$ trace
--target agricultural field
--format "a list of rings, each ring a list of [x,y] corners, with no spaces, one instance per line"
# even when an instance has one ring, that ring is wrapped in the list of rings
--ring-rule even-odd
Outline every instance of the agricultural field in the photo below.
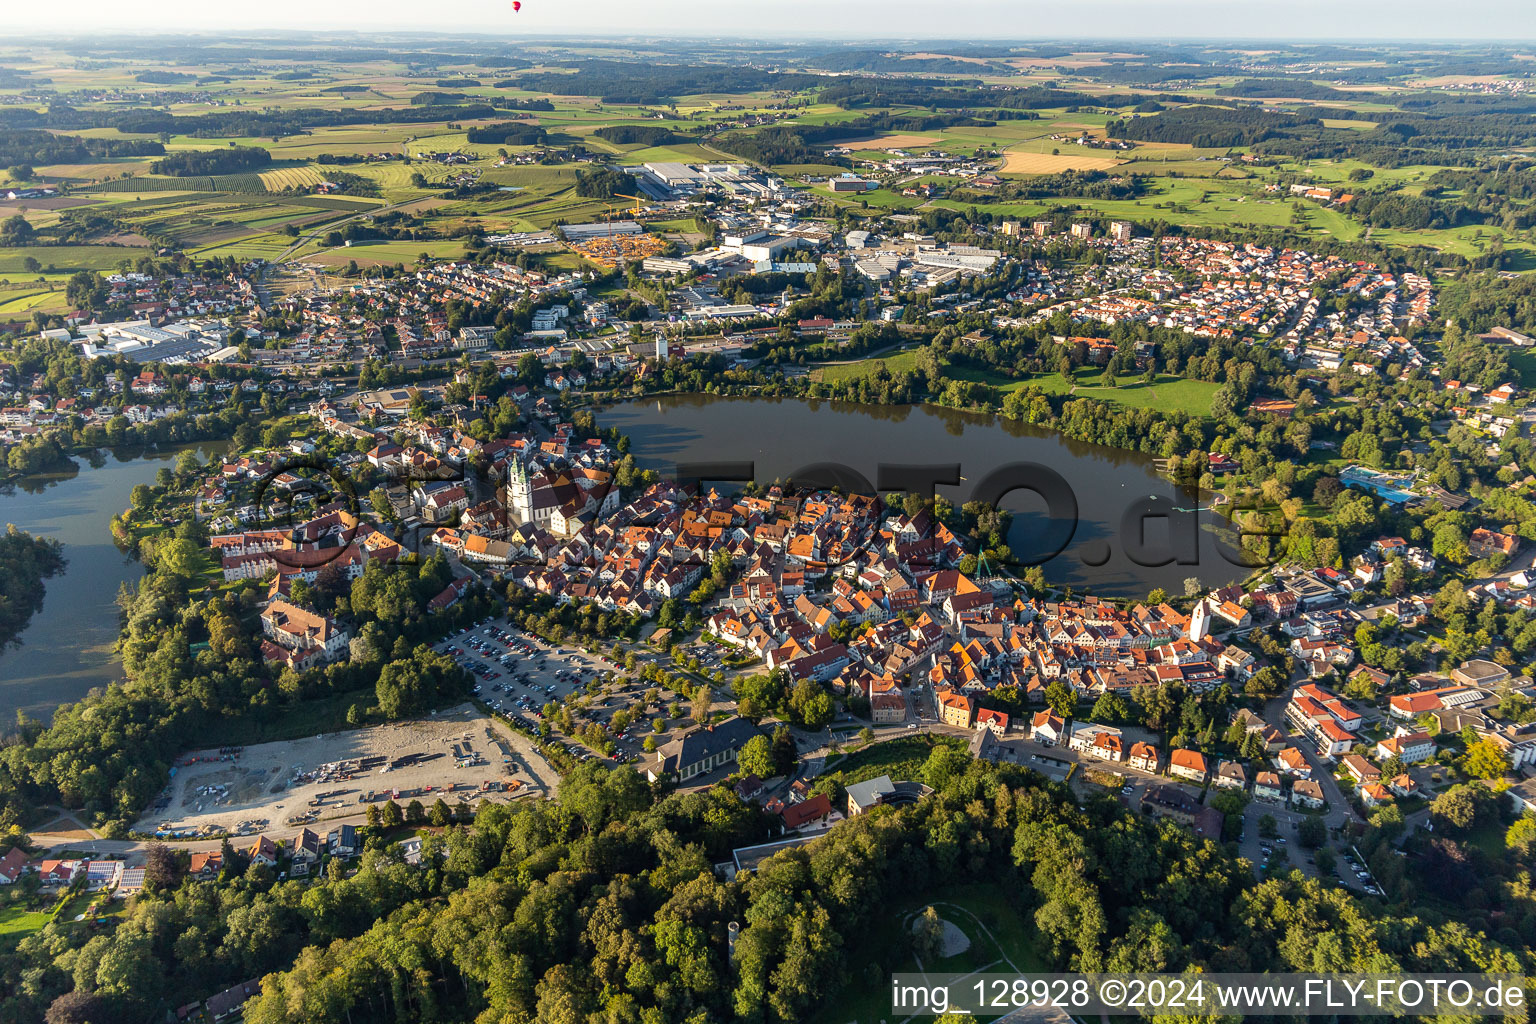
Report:
[[[96,245],[0,247],[0,277],[10,280],[35,278],[36,274],[25,271],[24,264],[29,257],[36,260],[48,275],[60,274],[65,275],[79,270],[112,271],[123,261],[131,262],[147,251],[141,247]]]
[[[1106,140],[1112,123],[1130,117],[1163,117],[1194,101],[1192,109],[1218,111],[1245,76],[1230,73],[1182,85],[1175,101],[1160,86],[1099,79],[1099,72],[1132,56],[1085,52],[1052,58],[955,56],[974,76],[946,69],[923,88],[952,88],[968,80],[1010,88],[1047,85],[1062,90],[1062,103],[1022,114],[930,104],[904,87],[848,105],[817,87],[758,91],[718,89],[641,99],[580,94],[576,66],[586,57],[666,63],[664,45],[562,47],[529,43],[507,71],[467,59],[444,60],[435,70],[379,52],[357,61],[284,59],[215,69],[154,61],[149,68],[193,77],[154,88],[163,109],[178,117],[224,115],[236,107],[335,116],[296,130],[263,134],[245,124],[236,134],[96,126],[71,129],[82,140],[161,142],[167,153],[213,152],[232,146],[264,147],[274,162],[242,173],[177,178],[149,173],[152,156],[105,157],[41,165],[34,172],[70,188],[58,205],[29,205],[24,214],[35,230],[59,230],[67,201],[119,219],[117,229],[37,256],[48,274],[43,285],[18,280],[19,252],[0,252],[0,281],[11,285],[5,311],[51,306],[58,281],[74,269],[108,269],[166,244],[194,256],[272,257],[290,249],[294,227],[305,233],[369,205],[399,207],[431,233],[526,231],[620,215],[625,201],[583,198],[574,194],[581,153],[619,164],[729,161],[738,142],[765,130],[821,127],[877,116],[929,117],[948,109],[994,123],[919,130],[855,131],[827,146],[851,154],[856,168],[867,174],[894,150],[966,157],[1014,180],[1092,171],[1150,177],[1145,196],[1120,201],[1058,196],[1014,202],[979,194],[953,199],[942,195],[963,183],[949,176],[925,177],[942,194],[932,201],[886,188],[863,196],[837,195],[805,181],[847,171],[843,163],[820,163],[814,146],[772,168],[790,183],[854,214],[973,208],[994,218],[1028,218],[1063,209],[1109,218],[1166,222],[1183,229],[1268,229],[1480,259],[1500,245],[1515,269],[1536,265],[1536,239],[1530,229],[1508,230],[1486,224],[1420,230],[1367,228],[1341,209],[1263,191],[1265,183],[1301,180],[1350,189],[1389,189],[1419,197],[1440,168],[1432,162],[1380,168],[1361,156],[1238,160],[1249,147],[1141,140],[1122,148],[1075,144],[1077,139]],[[1402,110],[1393,91],[1423,86],[1419,78],[1393,84],[1351,84],[1326,102],[1282,97],[1267,102],[1300,112],[1325,107],[1319,126],[1340,139],[1367,139]],[[58,90],[134,90],[142,67],[113,59],[79,63],[56,45],[29,51],[10,64],[48,78]],[[297,251],[326,261],[393,262],[427,251],[459,253],[460,242],[439,240],[428,243],[360,243],[343,255],[308,244]],[[507,107],[490,116],[393,118],[433,90],[461,93],[461,103]],[[544,147],[469,143],[470,128],[508,121],[536,123],[549,133]],[[698,138],[654,146],[612,142],[595,134],[605,126],[654,126]],[[362,177],[377,190],[373,199],[305,195],[333,174]],[[553,148],[574,150],[579,159],[495,167],[503,152],[518,158]],[[499,191],[444,193],[464,174]],[[471,162],[443,165],[420,156],[431,151],[465,154]],[[1126,96],[1147,96],[1147,109],[1128,114]],[[909,55],[914,73],[939,55]],[[754,114],[772,119],[768,129],[742,125]],[[528,100],[549,101],[551,109],[511,109]],[[544,77],[536,88],[515,81],[525,73]],[[1441,75],[1427,78],[1430,86],[1463,84]],[[322,156],[365,159],[357,163],[319,163]],[[547,73],[572,73],[569,91]],[[885,82],[902,82],[899,66]]]
[[[880,136],[843,140],[837,144],[854,151],[873,150],[926,148],[937,145],[942,138],[936,134],[890,134]]]
[[[360,266],[392,265],[397,263],[414,264],[422,254],[439,259],[450,259],[462,257],[464,253],[464,242],[456,240],[375,240],[358,240],[350,246],[331,249],[324,249],[301,255],[305,261],[331,266],[344,266],[354,261]]]
[[[66,294],[62,289],[23,283],[18,285],[7,284],[0,288],[0,315],[10,319],[27,317],[37,312],[61,312],[67,308]]]
[[[1006,173],[1023,174],[1053,174],[1071,170],[1105,170],[1117,166],[1121,161],[1114,157],[1094,156],[1083,153],[1054,154],[1019,151],[1009,151],[1006,155],[1002,170]]]
[[[300,189],[317,185],[325,180],[319,170],[309,167],[295,167],[269,171],[260,172],[259,176],[263,185],[270,191],[279,191],[286,188]]]

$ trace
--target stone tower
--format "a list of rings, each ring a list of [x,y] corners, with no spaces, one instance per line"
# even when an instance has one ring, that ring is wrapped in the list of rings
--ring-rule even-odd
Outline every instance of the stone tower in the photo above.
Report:
[[[1189,639],[1193,642],[1203,641],[1210,633],[1210,622],[1211,614],[1208,601],[1202,599],[1195,607],[1191,620]]]
[[[526,467],[520,455],[514,455],[510,462],[506,484],[506,496],[504,502],[507,511],[523,522],[529,522],[532,518],[531,484]]]

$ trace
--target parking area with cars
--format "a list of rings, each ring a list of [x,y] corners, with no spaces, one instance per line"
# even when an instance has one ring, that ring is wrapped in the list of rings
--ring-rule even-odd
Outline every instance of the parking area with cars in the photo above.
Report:
[[[572,702],[572,732],[592,723],[603,725],[614,748],[611,760],[636,764],[643,756],[644,737],[652,732],[651,719],[669,716],[665,709],[682,699],[675,693],[661,689],[656,704],[646,704],[645,694],[653,686],[624,669],[623,664],[606,654],[594,654],[572,644],[551,643],[520,629],[503,618],[493,618],[464,629],[434,646],[474,676],[473,694],[495,713],[530,731],[539,732],[547,704]],[[553,730],[550,740],[579,760],[599,756],[580,740]],[[625,710],[632,722],[613,730],[614,715]]]

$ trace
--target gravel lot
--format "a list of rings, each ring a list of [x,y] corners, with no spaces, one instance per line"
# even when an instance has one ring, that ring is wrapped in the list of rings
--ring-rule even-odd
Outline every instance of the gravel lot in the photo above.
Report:
[[[178,759],[176,775],[134,829],[149,833],[170,830],[179,838],[218,830],[237,833],[282,832],[316,821],[356,816],[371,802],[384,803],[397,791],[402,805],[416,798],[429,807],[440,796],[448,801],[508,800],[552,791],[557,775],[527,739],[467,705],[426,719],[247,747],[236,753],[196,750]],[[481,791],[487,781],[499,788]]]

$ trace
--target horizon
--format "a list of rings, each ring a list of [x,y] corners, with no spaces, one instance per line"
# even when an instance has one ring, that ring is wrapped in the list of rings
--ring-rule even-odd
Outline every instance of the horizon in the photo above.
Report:
[[[258,10],[214,10],[192,0],[156,0],[132,9],[104,0],[83,0],[70,8],[73,21],[90,25],[89,30],[61,32],[52,12],[29,6],[14,13],[10,25],[19,38],[88,39],[109,33],[136,37],[318,31],[364,35],[422,33],[450,35],[471,31],[496,38],[612,38],[638,32],[654,39],[725,38],[745,41],[834,42],[853,36],[850,48],[893,43],[915,46],[956,43],[1028,44],[1053,41],[1286,43],[1409,43],[1518,45],[1536,40],[1536,6],[1519,0],[1480,0],[1457,9],[1454,20],[1462,34],[1451,40],[1443,32],[1444,5],[1430,0],[1373,0],[1341,9],[1322,0],[1262,0],[1239,7],[1203,0],[1151,5],[1124,0],[1083,0],[1067,9],[994,0],[968,0],[943,6],[912,1],[847,0],[834,6],[805,0],[787,0],[771,5],[707,5],[688,0],[662,0],[642,5],[597,0],[583,7],[578,26],[568,7],[543,0],[526,0],[515,14],[509,0],[472,0],[445,13],[428,13],[401,0],[351,1],[319,7],[296,0],[273,0]],[[913,31],[885,36],[867,35],[870,19],[912,26]],[[784,28],[785,21],[815,26],[799,32]],[[148,16],[157,24],[152,30],[143,26]],[[601,32],[583,28],[601,21]]]

